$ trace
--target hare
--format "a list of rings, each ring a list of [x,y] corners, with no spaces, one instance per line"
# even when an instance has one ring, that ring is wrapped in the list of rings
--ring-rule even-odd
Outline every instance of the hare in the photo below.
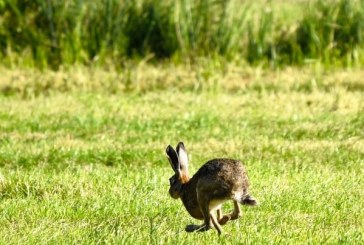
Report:
[[[240,161],[231,159],[214,159],[207,162],[200,168],[192,178],[189,177],[188,170],[188,157],[183,142],[179,142],[175,150],[169,145],[166,149],[166,153],[171,166],[175,173],[169,180],[170,184],[169,195],[175,199],[181,198],[185,207],[191,216],[197,219],[204,220],[203,225],[187,225],[185,230],[188,232],[199,231],[207,231],[213,226],[217,229],[219,236],[222,232],[221,225],[225,224],[230,220],[234,220],[241,216],[241,210],[239,204],[254,206],[258,205],[257,200],[249,195],[248,189],[249,185],[248,178],[245,170]],[[232,200],[234,204],[234,209],[232,213],[223,215],[221,207],[223,203],[228,200]],[[216,211],[217,217],[215,216]]]

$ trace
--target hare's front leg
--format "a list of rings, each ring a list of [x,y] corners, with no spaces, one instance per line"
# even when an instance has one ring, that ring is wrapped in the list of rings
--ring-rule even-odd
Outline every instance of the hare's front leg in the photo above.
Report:
[[[202,212],[204,219],[204,224],[197,230],[200,231],[206,231],[210,229],[211,227],[211,220],[209,206],[210,201],[208,197],[204,193],[200,191],[197,197],[201,212]]]
[[[210,210],[210,203],[213,203],[207,193],[206,194],[202,193],[199,193],[198,196],[198,200],[200,207],[201,210],[204,217],[204,226],[203,230],[205,231],[210,229],[211,228],[211,224],[216,228],[219,234],[223,233],[222,232],[222,229],[214,213],[214,210]]]
[[[207,205],[207,211],[206,208],[206,203],[210,202],[207,200],[205,195],[200,192],[202,191],[199,191],[197,196],[198,202],[199,207],[202,213],[203,218],[204,222],[202,225],[194,225],[196,224],[187,225],[185,229],[187,232],[202,231],[206,231],[210,229],[212,224],[210,222],[210,217],[208,207],[208,203]]]
[[[222,231],[222,227],[220,225],[218,221],[212,211],[210,214],[210,216],[211,220],[214,226],[217,230],[219,235],[221,235]]]

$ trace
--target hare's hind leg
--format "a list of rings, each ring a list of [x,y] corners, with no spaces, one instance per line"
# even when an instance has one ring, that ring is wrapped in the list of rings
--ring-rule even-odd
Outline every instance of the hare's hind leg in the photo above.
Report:
[[[240,217],[241,217],[242,214],[240,206],[238,202],[234,200],[233,203],[234,201],[234,209],[232,213],[230,214],[231,218],[231,220],[234,220]]]
[[[220,225],[224,225],[231,219],[230,215],[223,215],[222,210],[220,207],[217,211],[217,219]]]
[[[222,215],[222,211],[220,210],[216,211],[218,212],[218,218],[220,225],[224,225],[225,224],[230,220],[234,220],[240,217],[241,217],[241,209],[238,202],[234,200],[233,202],[234,204],[234,209],[232,213],[228,214]]]

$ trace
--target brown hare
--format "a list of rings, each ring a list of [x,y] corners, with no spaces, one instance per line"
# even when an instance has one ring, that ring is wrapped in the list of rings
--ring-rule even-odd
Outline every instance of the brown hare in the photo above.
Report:
[[[188,157],[183,142],[179,142],[175,150],[169,145],[166,149],[169,161],[175,173],[169,180],[170,184],[169,194],[175,199],[181,198],[185,207],[191,216],[197,219],[204,220],[203,225],[190,225],[186,226],[186,232],[201,231],[208,231],[213,225],[217,230],[220,235],[222,231],[221,225],[225,224],[230,220],[237,219],[241,214],[241,210],[239,204],[254,206],[258,205],[256,199],[249,195],[248,189],[249,185],[247,174],[241,162],[237,160],[227,159],[214,159],[207,162],[200,168],[192,178],[189,177],[188,170]],[[223,203],[228,200],[232,200],[234,204],[234,209],[232,213],[223,215],[221,207]],[[216,211],[217,217],[215,216]]]

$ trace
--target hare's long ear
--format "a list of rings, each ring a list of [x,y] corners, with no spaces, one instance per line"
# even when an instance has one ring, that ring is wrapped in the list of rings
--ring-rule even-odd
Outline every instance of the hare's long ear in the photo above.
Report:
[[[176,148],[176,149],[178,156],[180,166],[182,174],[182,182],[186,182],[189,180],[188,169],[188,158],[186,150],[184,146],[183,142],[179,142]]]
[[[168,157],[168,159],[170,163],[172,168],[175,172],[176,174],[180,175],[180,165],[177,153],[176,152],[173,148],[172,146],[168,145],[168,147],[166,149],[166,153]]]

